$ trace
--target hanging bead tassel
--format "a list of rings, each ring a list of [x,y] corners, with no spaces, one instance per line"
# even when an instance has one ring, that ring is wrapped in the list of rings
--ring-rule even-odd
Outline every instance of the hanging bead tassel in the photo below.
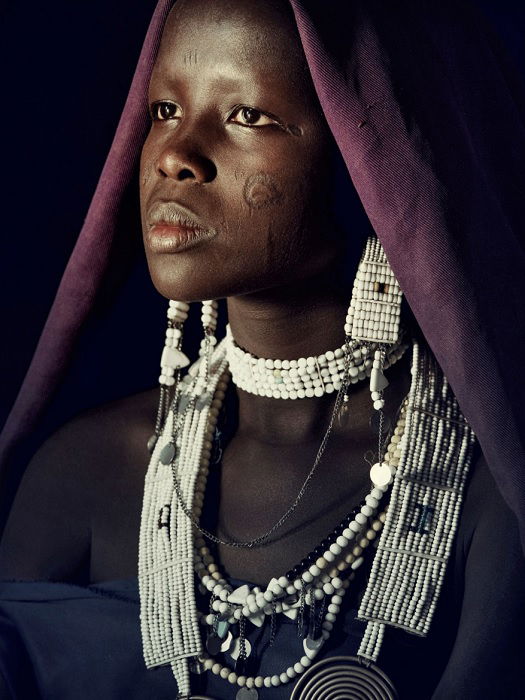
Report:
[[[147,442],[148,451],[152,454],[165,421],[171,401],[171,393],[175,388],[179,378],[180,370],[190,364],[190,360],[181,350],[184,323],[188,317],[189,303],[170,300],[167,313],[168,319],[168,325],[165,338],[165,343],[161,357],[161,372],[159,377],[160,395],[154,433]]]
[[[200,345],[199,356],[204,357],[207,367],[209,367],[211,355],[213,349],[217,342],[215,335],[217,325],[218,307],[218,302],[214,300],[206,300],[202,302],[201,321],[204,332],[204,337]]]
[[[344,428],[348,425],[350,417],[350,399],[349,395],[350,375],[350,371],[353,358],[352,347],[352,340],[347,331],[347,324],[345,321],[345,333],[344,356],[344,372],[342,381],[343,389],[343,395],[337,417],[337,421],[340,428]],[[360,373],[358,369],[357,374]],[[354,374],[356,374],[354,369]]]
[[[383,370],[386,355],[385,350],[381,348],[375,351],[374,356],[373,366],[370,378],[370,388],[373,405],[376,414],[371,417],[371,428],[377,427],[378,441],[378,450],[377,461],[372,467],[370,473],[370,477],[375,486],[379,488],[387,487],[391,482],[395,472],[395,467],[383,461],[384,441],[384,434],[388,428],[383,410],[385,403],[383,395],[383,390],[389,385],[388,381],[384,375]]]

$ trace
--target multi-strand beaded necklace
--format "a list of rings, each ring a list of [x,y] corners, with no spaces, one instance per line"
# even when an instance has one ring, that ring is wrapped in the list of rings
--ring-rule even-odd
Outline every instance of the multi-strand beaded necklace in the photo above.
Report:
[[[264,591],[255,586],[232,587],[222,575],[196,525],[201,515],[217,420],[225,395],[229,373],[226,341],[221,342],[210,357],[204,356],[178,388],[173,406],[155,446],[147,475],[141,526],[139,569],[142,632],[145,660],[148,667],[171,663],[181,697],[190,696],[190,666],[216,674],[238,687],[237,698],[256,698],[259,690],[295,681],[294,697],[307,697],[312,663],[329,636],[340,609],[342,598],[362,561],[364,551],[383,529],[359,616],[368,622],[356,662],[377,660],[386,623],[400,626],[416,634],[427,634],[457,522],[463,484],[474,439],[444,379],[430,357],[413,344],[412,386],[405,408],[393,432],[378,479],[355,516],[346,519],[315,552],[290,571],[272,579]],[[246,633],[247,626],[273,625],[277,614],[295,619],[302,636],[302,648],[296,663],[265,676],[250,671],[251,648]],[[195,574],[202,591],[209,595],[209,612],[198,613]],[[382,686],[383,697],[396,697],[390,683],[378,672],[369,683]],[[380,503],[393,478],[388,513]],[[275,371],[289,368],[264,367],[277,379]],[[360,668],[348,680],[359,676]]]

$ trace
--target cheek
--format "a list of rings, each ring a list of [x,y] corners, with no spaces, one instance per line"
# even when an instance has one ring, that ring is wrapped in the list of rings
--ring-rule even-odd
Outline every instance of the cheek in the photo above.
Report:
[[[139,179],[141,194],[141,198],[143,190],[147,190],[148,186],[153,180],[154,169],[153,150],[150,135],[148,135],[142,149],[139,166]]]
[[[281,203],[283,199],[283,194],[282,189],[271,175],[264,173],[257,173],[248,177],[244,183],[243,192],[243,199],[250,209],[255,210],[265,209]]]

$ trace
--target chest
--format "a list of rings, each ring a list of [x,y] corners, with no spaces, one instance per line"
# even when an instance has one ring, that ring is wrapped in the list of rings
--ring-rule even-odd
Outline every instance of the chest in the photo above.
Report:
[[[360,443],[334,440],[318,460],[319,441],[284,447],[280,445],[262,445],[241,437],[233,439],[224,454],[220,469],[210,475],[205,503],[206,525],[224,541],[236,540],[244,542],[267,535],[263,542],[253,547],[232,547],[220,543],[216,548],[216,553],[226,574],[231,577],[263,583],[290,570],[322,543],[354,508],[360,505],[370,490],[369,466],[364,458],[365,446]]]

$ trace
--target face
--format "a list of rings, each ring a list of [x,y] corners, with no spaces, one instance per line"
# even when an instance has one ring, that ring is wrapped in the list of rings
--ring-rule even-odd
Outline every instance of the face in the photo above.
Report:
[[[296,32],[286,8],[279,3],[248,0],[178,0],[168,19],[150,84],[149,100],[152,123],[141,157],[141,211],[146,252],[152,280],[160,293],[169,298],[190,301],[254,293],[289,285],[323,273],[337,259],[341,244],[328,214],[331,140],[314,92]]]

